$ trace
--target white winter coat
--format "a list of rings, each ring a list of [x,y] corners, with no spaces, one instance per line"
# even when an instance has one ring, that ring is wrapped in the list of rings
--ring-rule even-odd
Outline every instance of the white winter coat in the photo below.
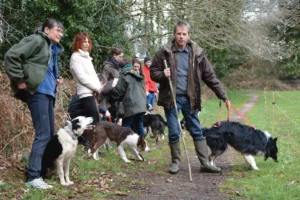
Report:
[[[73,75],[76,81],[77,93],[80,99],[85,97],[92,96],[94,92],[98,92],[102,86],[95,71],[94,67],[92,63],[92,59],[89,55],[89,52],[86,52],[79,49],[78,51],[73,53],[70,60],[70,68]]]

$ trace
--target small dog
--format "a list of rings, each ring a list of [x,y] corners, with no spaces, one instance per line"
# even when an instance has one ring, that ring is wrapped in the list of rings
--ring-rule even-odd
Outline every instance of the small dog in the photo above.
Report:
[[[151,131],[149,130],[150,128],[153,135],[153,136],[156,140],[156,144],[160,139],[164,139],[164,132],[166,125],[167,127],[167,122],[165,121],[161,115],[157,114],[148,114],[143,116],[143,126],[147,129],[147,134]]]
[[[77,138],[82,135],[85,129],[90,127],[89,126],[93,121],[93,117],[84,117],[80,116],[75,118],[71,121],[67,121],[67,125],[63,128],[59,129],[56,135],[54,135],[47,145],[44,153],[42,159],[42,169],[41,174],[43,178],[48,178],[52,175],[57,171],[58,173],[61,185],[69,185],[73,184],[69,177],[69,168],[70,162],[73,157],[75,153],[77,148],[78,142]]]
[[[141,156],[138,151],[138,148],[146,152],[150,151],[150,150],[145,139],[146,135],[140,136],[132,131],[130,128],[122,127],[110,122],[104,122],[104,121],[96,124],[96,126],[93,131],[91,144],[89,149],[88,152],[89,154],[93,154],[93,158],[97,160],[99,159],[98,154],[99,146],[100,148],[103,144],[107,144],[110,141],[116,143],[119,154],[124,161],[128,163],[129,161],[126,156],[124,149],[126,146],[130,148],[137,158],[137,159],[142,161],[144,160]]]
[[[253,156],[258,155],[264,155],[265,161],[270,157],[276,162],[278,162],[277,157],[278,150],[276,143],[278,138],[272,138],[268,132],[262,132],[261,130],[255,129],[246,125],[241,124],[237,122],[228,122],[222,121],[220,127],[203,128],[203,135],[206,137],[207,143],[211,150],[211,154],[209,158],[211,165],[216,166],[215,161],[216,157],[220,156],[228,148],[228,144],[243,155],[245,159],[251,166],[255,170],[259,170],[256,164],[255,160]]]

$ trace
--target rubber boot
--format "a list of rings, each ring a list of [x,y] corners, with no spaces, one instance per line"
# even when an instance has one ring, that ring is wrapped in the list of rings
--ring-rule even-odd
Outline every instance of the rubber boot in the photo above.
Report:
[[[208,157],[208,153],[206,139],[201,140],[195,141],[194,140],[194,144],[197,155],[200,162],[203,168],[204,166],[205,170],[206,171],[212,173],[220,173],[222,172],[221,168],[215,167],[210,164]]]
[[[169,168],[169,172],[170,174],[174,174],[178,173],[180,167],[180,163],[181,159],[180,160],[181,155],[180,148],[180,144],[178,141],[177,143],[171,144],[171,143],[169,144],[171,152],[172,161],[172,165],[170,169]]]

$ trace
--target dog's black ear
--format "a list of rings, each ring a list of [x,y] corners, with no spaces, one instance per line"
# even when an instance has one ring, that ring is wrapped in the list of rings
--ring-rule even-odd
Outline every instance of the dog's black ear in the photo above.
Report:
[[[80,125],[78,125],[79,119],[75,119],[73,120],[72,121],[72,130],[76,130],[76,129],[80,128]]]
[[[275,138],[274,137],[273,141],[276,145],[277,139],[278,138]]]

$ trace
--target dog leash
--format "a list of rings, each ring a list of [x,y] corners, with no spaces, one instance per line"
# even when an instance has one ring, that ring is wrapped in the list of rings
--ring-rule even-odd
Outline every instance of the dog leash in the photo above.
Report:
[[[243,114],[238,111],[238,109],[237,109],[233,106],[231,104],[231,108],[245,121],[253,128],[256,130],[256,128]]]
[[[256,130],[256,128],[248,119],[231,104],[230,107],[227,107],[227,121],[230,121],[230,109],[232,109],[245,121],[253,128]],[[219,107],[219,114],[220,112],[219,116],[218,125],[213,127],[219,127],[221,126],[222,110],[221,102],[220,100]]]
[[[214,127],[220,127],[221,125],[222,111],[222,104],[220,99],[219,106],[219,116],[218,125]],[[231,120],[230,119],[230,107],[227,107],[227,121]]]

